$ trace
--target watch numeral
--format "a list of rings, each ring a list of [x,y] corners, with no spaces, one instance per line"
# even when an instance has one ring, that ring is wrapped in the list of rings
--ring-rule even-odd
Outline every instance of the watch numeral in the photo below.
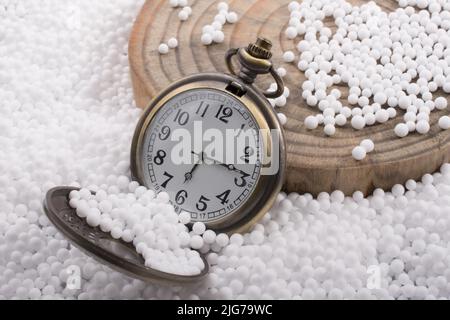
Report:
[[[244,161],[244,162],[248,164],[250,161],[250,157],[254,155],[254,151],[252,147],[247,146],[244,150],[244,154],[240,159]]]
[[[236,186],[241,187],[245,187],[247,185],[247,181],[245,179],[249,177],[250,175],[246,173],[242,172],[240,178],[235,178],[234,181],[236,185]]]
[[[220,201],[221,199],[221,204],[224,205],[228,203],[229,201],[228,199],[231,192],[231,190],[228,190],[223,193],[215,197],[217,197]]]
[[[157,152],[157,156],[154,159],[154,163],[157,165],[162,165],[164,163],[164,159],[165,159],[167,155],[165,151],[164,150],[160,150]]]
[[[171,131],[170,127],[166,126],[164,126],[163,128],[162,126],[161,133],[160,131],[159,136],[160,140],[164,140],[163,141],[168,139],[171,133]]]
[[[181,125],[186,125],[188,123],[189,119],[189,113],[182,111],[179,109],[174,120],[176,122]]]
[[[201,211],[205,211],[207,208],[207,203],[205,203],[211,200],[203,196],[201,196],[200,199],[196,205],[197,210]]]
[[[186,199],[188,196],[188,194],[186,190],[180,190],[176,195],[175,202],[179,205],[183,205],[185,203]]]
[[[202,118],[205,117],[206,114],[210,106],[208,103],[206,106],[204,106],[204,102],[201,102],[196,112],[196,114],[201,116]]]
[[[166,172],[165,171],[163,175],[168,178],[165,182],[160,185],[164,188],[166,188],[168,184],[168,183],[175,177],[170,174]]]
[[[224,105],[221,105],[216,115],[216,118],[225,123],[229,123],[228,118],[230,118],[233,114],[233,112],[231,108],[227,107],[224,108]]]

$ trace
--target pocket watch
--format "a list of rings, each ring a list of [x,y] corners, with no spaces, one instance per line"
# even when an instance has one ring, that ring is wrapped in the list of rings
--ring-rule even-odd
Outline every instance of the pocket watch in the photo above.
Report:
[[[131,151],[131,172],[135,180],[158,193],[166,192],[178,213],[189,212],[192,222],[203,222],[209,228],[219,232],[244,232],[260,219],[272,206],[283,185],[286,162],[286,152],[282,126],[268,99],[282,96],[285,85],[271,62],[271,42],[259,37],[256,42],[244,48],[230,49],[224,57],[230,74],[212,73],[202,73],[189,76],[174,83],[164,90],[151,101],[139,121],[134,134]],[[276,90],[263,92],[254,85],[256,76],[270,73],[277,85]],[[235,72],[234,56],[239,63],[239,71]]]

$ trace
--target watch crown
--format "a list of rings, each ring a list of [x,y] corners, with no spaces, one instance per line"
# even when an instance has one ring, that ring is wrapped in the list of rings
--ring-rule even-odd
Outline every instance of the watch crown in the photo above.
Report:
[[[268,40],[267,39],[258,37],[258,38],[255,43],[254,43],[249,44],[247,50],[249,54],[256,58],[265,59],[269,59],[272,57],[272,53],[270,51],[272,47],[272,43]]]

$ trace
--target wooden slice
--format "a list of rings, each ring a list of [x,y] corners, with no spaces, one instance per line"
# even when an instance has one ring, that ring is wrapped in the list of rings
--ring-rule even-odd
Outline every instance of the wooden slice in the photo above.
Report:
[[[305,78],[303,73],[298,70],[295,63],[289,64],[282,62],[282,53],[287,50],[296,50],[295,45],[300,39],[288,40],[284,35],[289,16],[287,6],[290,0],[239,0],[229,1],[231,9],[237,12],[240,18],[239,22],[233,25],[224,25],[225,43],[208,46],[202,45],[200,40],[203,26],[212,22],[217,12],[217,1],[207,0],[191,0],[193,12],[188,21],[182,23],[178,18],[178,13],[182,8],[172,9],[167,0],[151,0],[146,2],[136,22],[131,36],[129,49],[132,79],[137,106],[144,108],[157,93],[179,78],[199,72],[227,72],[224,57],[226,50],[232,47],[242,47],[255,40],[257,35],[263,36],[273,41],[274,65],[286,67],[288,73],[284,80],[291,93],[287,106],[279,110],[288,116],[288,122],[285,127],[288,153],[288,171],[285,189],[301,193],[308,192],[316,195],[323,191],[329,192],[338,189],[349,195],[358,189],[369,195],[375,188],[390,189],[395,183],[403,183],[410,178],[419,179],[423,174],[435,172],[443,162],[448,162],[450,154],[450,131],[441,131],[437,123],[440,116],[450,113],[446,111],[431,113],[431,131],[425,135],[414,133],[403,139],[397,138],[393,131],[396,124],[402,121],[403,112],[398,112],[398,117],[385,124],[379,124],[357,131],[349,126],[338,128],[335,137],[325,137],[322,126],[312,132],[304,127],[304,117],[317,114],[319,109],[307,106],[301,95],[300,87]],[[375,151],[371,153],[362,161],[357,161],[352,158],[352,149],[367,137],[375,142]],[[165,55],[158,54],[158,46],[172,37],[179,39],[179,47]],[[376,1],[386,11],[394,10],[398,7],[394,0]],[[267,89],[271,81],[269,76],[258,80],[258,86],[263,89]],[[347,87],[342,85],[343,103],[347,105]],[[326,19],[326,24],[335,30],[332,19]],[[362,4],[368,1],[356,0],[352,2]],[[434,97],[444,94],[438,91]]]

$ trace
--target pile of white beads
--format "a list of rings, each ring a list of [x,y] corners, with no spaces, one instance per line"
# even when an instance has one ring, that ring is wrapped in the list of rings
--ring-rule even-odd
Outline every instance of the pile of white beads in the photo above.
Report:
[[[354,159],[360,161],[364,159],[368,153],[370,153],[374,150],[375,146],[372,140],[370,139],[366,139],[361,142],[359,146],[355,147],[352,151],[352,155]]]
[[[0,120],[0,293],[0,299],[216,299],[282,298],[291,299],[436,299],[450,297],[450,200],[450,164],[443,165],[440,172],[425,175],[420,181],[409,180],[403,185],[395,185],[390,192],[377,189],[369,198],[356,191],[352,197],[345,197],[342,192],[321,193],[316,198],[309,194],[279,194],[276,204],[250,232],[243,235],[217,236],[206,230],[202,237],[204,243],[211,243],[208,258],[210,273],[205,281],[193,286],[183,287],[154,285],[130,278],[94,261],[64,239],[46,217],[42,209],[42,200],[47,190],[56,185],[85,186],[95,192],[95,185],[107,187],[107,194],[117,194],[129,184],[129,152],[132,135],[141,112],[134,104],[129,74],[127,51],[127,40],[134,20],[142,4],[143,0],[102,1],[78,0],[69,6],[61,0],[29,1],[26,6],[16,1],[7,1],[0,9],[0,97],[2,113]],[[74,10],[80,12],[80,25],[67,23]],[[81,278],[80,287],[69,287],[70,279],[77,275]],[[327,9],[342,15],[342,7],[334,8],[328,4]],[[190,247],[199,247],[201,241],[196,236]],[[190,217],[183,215],[179,219],[183,223]],[[201,232],[202,226],[196,225],[194,232]],[[447,1],[440,6],[448,11]],[[394,11],[392,20],[398,18]]]
[[[202,44],[206,45],[210,45],[214,43],[221,43],[225,40],[225,36],[222,30],[224,25],[227,23],[233,24],[238,21],[238,17],[237,13],[233,11],[229,11],[229,5],[225,2],[220,2],[217,6],[218,14],[214,18],[214,23],[203,26],[201,40]]]
[[[305,126],[309,129],[314,129],[323,124],[325,133],[332,136],[335,132],[334,126],[344,126],[348,121],[356,131],[378,123],[384,123],[397,116],[398,111],[404,111],[404,122],[396,127],[395,132],[399,137],[403,137],[414,131],[426,135],[430,129],[430,113],[434,110],[442,110],[447,108],[447,100],[442,97],[432,97],[440,89],[450,93],[450,61],[448,57],[448,50],[450,22],[449,3],[444,1],[421,1],[420,8],[427,8],[433,11],[417,11],[411,6],[386,13],[373,1],[357,7],[344,0],[327,0],[313,1],[309,0],[300,2],[294,1],[289,4],[290,18],[285,34],[288,39],[295,40],[299,37],[296,47],[298,51],[298,69],[305,73],[307,80],[302,83],[302,96],[308,105],[319,109],[320,113],[305,119]],[[286,62],[292,62],[296,59],[292,51],[286,51],[283,57]],[[336,32],[326,26],[325,18],[332,18],[337,27]],[[416,1],[400,0],[401,6],[418,5]],[[337,85],[347,85],[349,93],[345,97]],[[446,128],[448,122],[445,117],[440,128]]]
[[[104,232],[110,233],[114,239],[121,239],[126,242],[133,243],[138,253],[144,257],[146,266],[165,272],[180,275],[195,275],[200,273],[205,267],[197,251],[190,249],[202,249],[207,252],[212,244],[217,251],[221,249],[214,231],[208,230],[205,236],[206,229],[204,224],[200,222],[194,223],[191,233],[186,225],[190,223],[190,214],[184,212],[178,215],[169,203],[169,196],[165,193],[160,193],[156,196],[154,192],[143,187],[134,182],[127,184],[127,177],[120,177],[120,186],[115,186],[115,191],[119,190],[119,193],[108,194],[108,188],[105,184],[102,188],[93,186],[96,191],[95,196],[87,189],[70,192],[70,205],[75,208],[78,216],[84,219],[92,227],[98,227]]]

